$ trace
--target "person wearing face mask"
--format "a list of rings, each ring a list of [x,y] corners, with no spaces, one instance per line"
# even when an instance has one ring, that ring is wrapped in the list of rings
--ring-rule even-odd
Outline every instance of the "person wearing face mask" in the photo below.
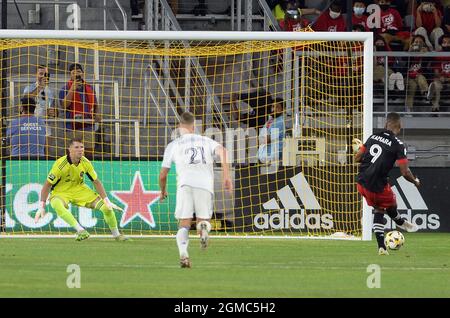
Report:
[[[377,34],[380,34],[386,41],[390,46],[392,41],[396,41],[401,43],[403,50],[408,50],[409,45],[410,31],[403,31],[403,23],[402,18],[399,12],[395,9],[391,7],[391,0],[377,0],[377,4],[379,5],[380,9],[380,25],[377,29]]]
[[[383,88],[381,88],[384,92],[385,78],[385,64],[387,58],[388,83],[388,87],[391,92],[396,88],[401,91],[405,90],[404,83],[404,78],[401,72],[393,72],[394,57],[376,56],[374,58],[374,70],[373,75],[374,83],[379,83],[383,84]],[[377,36],[374,41],[375,46],[374,50],[378,52],[390,52],[392,51],[385,41],[383,37]]]
[[[432,112],[438,112],[440,108],[441,93],[443,91],[441,90],[450,91],[450,57],[446,56],[439,56],[434,59],[433,64],[434,80],[430,85],[428,89],[427,99],[432,101]],[[450,34],[445,34],[439,39],[439,43],[442,49],[441,52],[445,52],[450,53]]]
[[[361,25],[364,27],[365,31],[370,31],[367,27],[367,15],[365,15],[366,7],[365,2],[360,0],[355,0],[353,3],[352,25]]]
[[[328,10],[321,14],[313,26],[314,31],[325,32],[342,32],[346,31],[346,22],[344,18],[341,13],[342,9],[341,1],[334,1],[330,6]]]
[[[424,75],[424,70],[427,68],[428,64],[425,59],[419,56],[415,56],[410,59],[408,72],[407,89],[406,103],[407,111],[412,111],[414,100],[415,95],[418,88],[422,97],[427,97],[428,85],[427,79]],[[411,52],[428,52],[428,48],[425,43],[425,39],[420,35],[415,35],[413,38],[412,43],[409,50]]]
[[[440,50],[438,42],[439,38],[445,33],[441,27],[442,21],[442,13],[436,4],[433,0],[420,1],[420,3],[415,10],[415,23],[417,28],[414,34],[418,34],[422,35],[426,39],[426,43],[430,50],[433,50],[433,45],[436,50]]]

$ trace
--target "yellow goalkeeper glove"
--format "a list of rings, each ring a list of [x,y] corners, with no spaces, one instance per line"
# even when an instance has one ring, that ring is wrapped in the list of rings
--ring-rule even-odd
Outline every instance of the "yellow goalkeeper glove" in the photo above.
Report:
[[[40,201],[39,203],[39,207],[37,212],[35,216],[35,223],[38,223],[39,219],[44,217],[46,213],[45,209],[46,203],[45,201]]]
[[[360,148],[363,144],[361,140],[357,138],[354,138],[352,141],[352,148],[354,153],[357,153],[358,152]]]

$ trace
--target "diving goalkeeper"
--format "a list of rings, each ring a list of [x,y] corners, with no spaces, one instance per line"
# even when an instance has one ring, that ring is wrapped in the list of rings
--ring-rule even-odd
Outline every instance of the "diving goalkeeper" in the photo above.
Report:
[[[116,217],[113,209],[122,210],[108,199],[104,188],[96,173],[92,164],[84,155],[84,146],[82,140],[77,138],[71,140],[69,144],[69,153],[57,160],[53,165],[42,188],[38,212],[35,217],[36,222],[45,215],[46,200],[51,191],[50,203],[57,213],[57,215],[77,231],[76,241],[81,241],[89,238],[89,234],[77,221],[68,209],[68,203],[76,205],[98,210],[102,212],[114,238],[118,241],[125,241],[129,239],[121,234],[118,229]],[[84,177],[85,173],[89,177],[98,193],[95,192],[84,183]]]

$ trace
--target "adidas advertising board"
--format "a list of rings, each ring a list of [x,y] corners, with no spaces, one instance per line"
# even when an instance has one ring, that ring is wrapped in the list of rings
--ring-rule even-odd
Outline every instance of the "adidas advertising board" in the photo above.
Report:
[[[268,174],[261,173],[257,167],[251,167],[247,169],[236,169],[236,179],[240,180],[240,187],[236,187],[235,213],[236,227],[242,228],[246,231],[281,231],[285,230],[291,232],[321,232],[334,229],[337,215],[332,215],[333,207],[329,205],[335,204],[335,211],[339,211],[337,202],[323,201],[314,193],[324,181],[310,177],[314,172],[309,168],[304,169],[288,167],[280,167],[276,173]],[[346,176],[350,180],[345,180],[335,188],[340,187],[340,192],[353,181]],[[355,226],[348,222],[348,227]]]
[[[292,168],[282,168],[272,174],[260,174],[256,167],[250,167],[245,169],[236,169],[236,179],[240,181],[240,187],[236,187],[235,214],[236,226],[244,231],[265,231],[269,230],[308,231],[330,230],[340,226],[339,221],[342,215],[335,215],[328,211],[341,211],[346,208],[338,202],[323,201],[314,191],[318,191],[318,184],[314,184],[314,178],[308,177],[312,175],[308,169]],[[422,185],[418,190],[401,176],[398,169],[394,169],[390,176],[390,182],[397,199],[399,213],[409,221],[417,224],[420,232],[450,232],[450,214],[446,213],[447,209],[450,205],[450,192],[448,180],[450,180],[450,168],[420,168],[412,167],[412,172],[420,178]],[[362,199],[358,193],[344,198],[347,202]],[[343,180],[340,190],[345,189],[346,185],[355,186],[354,180]],[[395,229],[395,224],[387,217],[386,229]],[[357,191],[352,188],[347,191],[351,193]],[[345,225],[352,226],[353,222]]]
[[[402,177],[398,169],[393,170],[390,176],[390,181],[392,189],[396,196],[399,213],[409,221],[417,225],[420,231],[437,232],[450,232],[450,214],[447,212],[450,205],[450,188],[448,180],[450,180],[450,169],[446,168],[421,168],[411,167],[412,172],[417,175],[421,182],[421,187],[417,188]],[[388,216],[387,219],[386,229],[396,229],[395,224]]]

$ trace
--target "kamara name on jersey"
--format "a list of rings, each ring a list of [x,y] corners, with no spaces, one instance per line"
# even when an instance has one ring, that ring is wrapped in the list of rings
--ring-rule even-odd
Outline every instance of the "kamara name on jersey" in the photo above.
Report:
[[[392,141],[386,138],[376,135],[372,135],[371,138],[372,139],[379,141],[387,145],[392,146]]]

